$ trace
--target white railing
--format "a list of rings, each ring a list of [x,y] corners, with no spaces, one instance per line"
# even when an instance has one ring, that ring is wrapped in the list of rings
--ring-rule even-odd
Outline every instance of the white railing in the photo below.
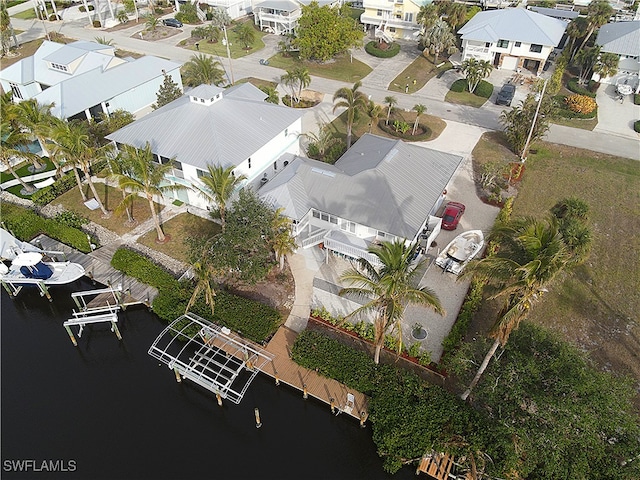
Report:
[[[290,23],[298,20],[301,16],[301,11],[296,11],[286,14],[275,14],[259,12],[257,16],[260,20],[265,21],[273,21],[283,23]]]
[[[381,265],[381,263],[377,256],[374,255],[365,250],[352,245],[343,243],[327,237],[324,241],[324,246],[330,250],[337,252],[356,259],[363,258],[367,260],[372,264],[377,266]]]
[[[329,230],[323,229],[314,231],[308,238],[301,239],[301,246],[304,248],[308,248],[316,245],[323,242],[324,238],[328,231]]]
[[[490,53],[490,49],[486,47],[482,47],[470,45],[468,45],[464,48],[465,52],[471,54],[471,53],[480,54],[488,54]]]

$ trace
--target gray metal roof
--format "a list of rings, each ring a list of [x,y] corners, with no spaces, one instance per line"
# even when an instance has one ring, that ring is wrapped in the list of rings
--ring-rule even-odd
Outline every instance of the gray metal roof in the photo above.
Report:
[[[274,178],[262,187],[258,193],[268,202],[277,207],[283,207],[287,216],[299,220],[312,208],[400,237],[411,239],[416,235],[461,162],[463,157],[369,134],[365,134],[333,166],[298,156]]]
[[[191,102],[190,98],[191,92],[115,132],[107,136],[108,139],[140,148],[149,142],[154,153],[167,158],[175,158],[179,161],[206,171],[208,164],[216,164],[225,167],[239,165],[301,117],[305,111],[271,104],[264,101],[266,95],[254,86],[247,83],[235,86],[223,92],[223,97],[209,105]]]
[[[62,65],[66,65],[87,54],[87,52],[92,52],[97,51],[102,53],[102,51],[109,52],[113,55],[115,48],[111,46],[89,42],[78,41],[67,45],[66,47],[60,48],[43,58],[44,61],[62,64]]]
[[[640,56],[640,21],[629,21],[625,22],[608,23],[600,27],[596,41],[596,44],[602,46],[602,51],[606,52],[635,57]]]
[[[255,5],[255,8],[264,8],[276,10],[283,11],[291,12],[300,9],[300,5],[294,1],[286,0],[265,0],[267,1],[260,2]]]
[[[471,20],[457,32],[462,35],[462,39],[494,43],[500,40],[519,41],[524,43],[544,45],[554,47],[558,45],[567,26],[566,22],[521,8],[508,8],[497,10],[489,10],[477,13]]]
[[[34,97],[41,104],[55,103],[51,113],[60,118],[67,118],[102,102],[106,102],[119,95],[162,75],[162,70],[171,71],[180,68],[180,64],[156,57],[150,56],[145,56],[136,60],[120,64],[106,70],[98,67],[86,72],[66,78],[65,80],[41,92]]]
[[[561,19],[573,19],[579,17],[579,13],[578,11],[541,7],[533,6],[528,8],[537,13],[551,17]]]

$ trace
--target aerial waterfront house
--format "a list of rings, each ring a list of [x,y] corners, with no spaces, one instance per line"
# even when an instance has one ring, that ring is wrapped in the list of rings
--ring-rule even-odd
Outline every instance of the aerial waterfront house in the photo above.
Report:
[[[496,68],[508,70],[526,69],[537,75],[541,73],[550,55],[555,49],[560,47],[567,25],[565,21],[522,8],[508,8],[497,10],[489,10],[478,13],[458,31],[462,39],[462,61],[472,58],[488,61]]]
[[[285,35],[294,34],[299,20],[302,15],[302,6],[310,4],[312,0],[253,0],[253,6],[254,22],[261,30],[272,34]],[[342,4],[342,0],[315,0],[319,6],[329,5],[333,7]]]
[[[286,152],[297,156],[300,152],[299,137],[301,133],[303,111],[265,102],[266,94],[251,84],[245,83],[226,89],[209,85],[200,85],[181,97],[107,136],[118,145],[124,144],[143,149],[149,141],[155,160],[161,163],[173,162],[174,169],[167,181],[189,187],[201,185],[199,178],[207,173],[208,165],[233,166],[234,175],[244,175],[248,178],[243,184],[257,189],[259,185],[267,182],[288,164],[282,157]],[[210,207],[198,194],[196,190],[189,189],[175,193],[176,198],[188,204],[203,208]]]
[[[92,42],[78,41],[67,45],[45,40],[34,54],[0,71],[0,83],[5,92],[12,92],[14,101],[34,99],[41,104],[53,103],[52,114],[61,119],[97,119],[121,108],[138,116],[147,112],[157,99],[156,95],[163,82],[165,72],[181,88],[180,64],[153,56],[144,56],[138,59],[117,57],[115,53],[116,47]]]
[[[618,71],[613,77],[600,78],[596,73],[593,78],[603,83],[612,84],[626,83],[632,87],[635,93],[640,93],[640,81],[639,77],[640,69],[640,21],[635,21],[629,21],[609,23],[600,27],[595,43],[601,47],[601,52],[613,53],[619,56]]]
[[[364,11],[361,16],[360,21],[364,24],[367,31],[373,30],[375,37],[383,40],[389,43],[394,39],[417,40],[421,27],[417,21],[417,15],[421,7],[432,3],[432,0],[364,0],[363,5]]]
[[[445,190],[462,161],[462,157],[366,133],[333,165],[290,154],[284,156],[290,164],[257,191],[260,196],[275,207],[284,209],[284,214],[292,219],[297,243],[305,249],[321,244],[326,252],[350,258],[365,258],[376,263],[378,258],[366,252],[369,246],[378,242],[399,240],[416,241],[429,245],[440,230],[440,218],[434,216],[444,199]]]

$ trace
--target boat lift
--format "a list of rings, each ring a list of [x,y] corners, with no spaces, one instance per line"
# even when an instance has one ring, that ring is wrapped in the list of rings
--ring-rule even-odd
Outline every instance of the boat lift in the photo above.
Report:
[[[62,323],[69,336],[74,346],[77,346],[77,341],[71,328],[73,326],[79,326],[77,337],[80,338],[86,325],[96,323],[111,323],[111,331],[115,333],[118,340],[123,340],[117,325],[118,319],[117,313],[121,310],[122,286],[118,285],[117,287],[94,290],[75,292],[71,295],[79,310],[79,312],[73,311],[73,318]],[[88,296],[95,297],[101,300],[97,304],[91,301],[87,302]]]
[[[250,384],[264,365],[273,360],[274,356],[259,346],[233,333],[227,328],[216,325],[192,313],[186,313],[175,320],[163,330],[153,343],[148,352],[151,356],[164,363],[173,370],[178,382],[187,379],[214,393],[221,406],[223,398],[228,399],[234,403],[239,404]]]

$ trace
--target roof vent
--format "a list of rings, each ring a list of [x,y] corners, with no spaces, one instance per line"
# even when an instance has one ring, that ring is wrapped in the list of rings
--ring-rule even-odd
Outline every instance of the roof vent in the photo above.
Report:
[[[318,168],[315,167],[310,170],[315,173],[316,173],[333,178],[335,177],[335,173],[333,172],[331,172]]]

